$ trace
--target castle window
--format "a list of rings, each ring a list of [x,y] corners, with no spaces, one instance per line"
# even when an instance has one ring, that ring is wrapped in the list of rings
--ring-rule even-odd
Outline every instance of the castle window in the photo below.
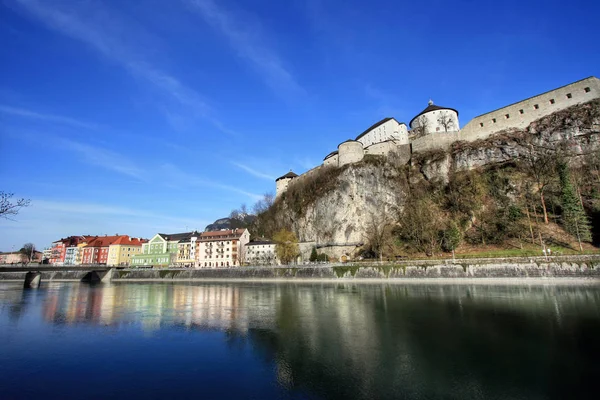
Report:
[[[524,114],[524,110],[522,109],[520,109],[519,112],[520,114]]]
[[[537,104],[535,104],[534,107],[534,109],[537,109],[535,110],[539,109],[539,105]]]
[[[510,117],[509,113],[508,115],[507,113],[505,116],[506,119],[509,119]]]
[[[495,118],[491,120],[493,121],[491,122],[496,123],[496,119]]]
[[[439,131],[441,129],[438,127],[437,126],[436,131]]]
[[[589,91],[592,90],[588,87],[585,87],[587,88],[584,88],[585,93],[591,92]]]
[[[572,98],[572,94],[571,93],[567,93],[566,96],[569,100],[570,99]]]
[[[555,104],[555,100],[554,99],[550,99],[549,103],[550,101],[550,104]]]
[[[480,127],[483,127],[484,125],[484,123],[480,123]]]

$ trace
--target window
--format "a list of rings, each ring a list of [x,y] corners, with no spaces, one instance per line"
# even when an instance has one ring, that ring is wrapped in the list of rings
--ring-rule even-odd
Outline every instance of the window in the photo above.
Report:
[[[584,88],[585,93],[591,92],[589,91],[592,90],[588,87],[585,87],[587,88]]]
[[[482,123],[480,123],[480,127],[483,127],[485,125]]]
[[[493,121],[491,122],[496,123],[496,119],[495,118],[491,120]]]
[[[550,101],[550,104],[555,104],[555,100],[554,99],[550,99],[549,103]]]
[[[441,129],[438,127],[436,127],[436,131],[439,131]]]
[[[524,110],[522,109],[520,109],[519,112],[520,114],[524,114]]]
[[[508,115],[507,113],[505,116],[506,119],[509,119],[510,117],[509,113]]]
[[[537,104],[535,104],[534,107],[534,109],[537,109],[535,110],[539,109],[539,105]]]
[[[567,93],[566,96],[569,100],[570,99],[572,98],[572,94],[571,93]]]

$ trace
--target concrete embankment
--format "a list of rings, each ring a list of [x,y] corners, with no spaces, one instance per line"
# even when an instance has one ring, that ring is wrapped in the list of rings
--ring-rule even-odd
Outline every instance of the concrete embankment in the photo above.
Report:
[[[302,280],[370,280],[374,279],[383,280],[438,279],[520,278],[585,278],[600,279],[600,262],[596,265],[589,263],[568,263],[519,263],[447,265],[414,266],[408,265],[379,265],[369,266],[343,265],[311,267],[249,267],[226,269],[168,270],[123,270],[115,271],[113,275],[113,281],[159,280],[171,281],[200,280]]]
[[[527,261],[511,262],[505,261],[499,262],[481,261],[477,263],[464,261],[453,264],[445,264],[411,265],[410,261],[399,264],[367,265],[344,264],[340,265],[284,267],[244,267],[224,269],[134,269],[114,270],[111,281],[181,281],[214,280],[358,280],[412,281],[421,280],[454,280],[458,281],[492,279],[524,280],[531,279],[574,278],[600,280],[600,257],[582,259],[558,262]],[[41,282],[58,281],[81,281],[87,273],[83,271],[60,271],[56,272],[41,272]],[[0,280],[23,281],[27,270],[21,272],[8,272],[0,273]]]
[[[81,281],[88,273],[88,271],[57,271],[53,272],[41,272],[41,278],[42,282],[53,281]],[[24,267],[22,272],[2,272],[0,267],[0,280],[11,281],[24,281],[26,275],[28,271],[36,271],[35,267],[29,268]]]

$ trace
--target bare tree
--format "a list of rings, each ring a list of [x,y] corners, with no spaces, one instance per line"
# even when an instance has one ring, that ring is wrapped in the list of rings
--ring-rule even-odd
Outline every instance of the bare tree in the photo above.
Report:
[[[11,216],[17,215],[21,209],[21,208],[30,206],[30,200],[22,198],[13,200],[14,194],[2,191],[0,191],[0,218],[3,218],[11,220]]]
[[[556,179],[556,168],[558,155],[556,149],[553,149],[534,144],[534,139],[528,136],[520,143],[523,148],[524,153],[522,159],[525,169],[535,182],[543,212],[543,219],[545,224],[549,223],[546,204],[544,196],[546,188]]]
[[[391,232],[393,225],[393,221],[388,214],[382,210],[376,213],[370,212],[364,234],[365,242],[369,245],[370,249],[381,262],[383,258],[383,250],[385,246],[389,244],[392,239]]]
[[[263,198],[259,200],[255,203],[253,207],[253,211],[255,215],[258,215],[268,210],[273,204],[274,200],[274,196],[272,193],[268,192],[263,195]]]
[[[441,111],[437,120],[438,123],[444,127],[446,133],[447,131],[455,129],[455,122],[453,117],[446,111]]]
[[[420,115],[416,120],[417,124],[417,127],[412,130],[415,131],[415,135],[418,137],[426,135],[428,132],[430,124],[428,118],[424,115]]]
[[[23,245],[23,246],[19,251],[21,254],[24,260],[28,263],[32,261],[34,257],[35,249],[35,245],[32,243],[27,243]]]
[[[240,211],[236,209],[235,209],[231,211],[229,217],[231,219],[236,219],[234,220],[240,219]]]
[[[244,266],[247,260],[247,246],[241,246],[240,244],[240,246],[237,253],[236,260],[237,261],[239,266]]]

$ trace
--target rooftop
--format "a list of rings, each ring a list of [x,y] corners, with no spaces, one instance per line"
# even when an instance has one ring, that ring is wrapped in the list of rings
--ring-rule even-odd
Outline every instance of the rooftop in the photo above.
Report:
[[[282,179],[285,179],[298,177],[299,176],[290,170],[288,173],[276,179],[276,181],[278,181]]]
[[[395,120],[398,124],[402,124],[406,125],[402,122],[399,122],[392,117],[387,117],[372,125],[359,135],[357,136],[355,140],[357,140],[361,138],[371,131],[375,129],[381,125],[391,120]]]
[[[409,124],[412,129],[412,124],[414,120],[418,118],[420,116],[426,113],[439,110],[449,110],[454,111],[458,116],[458,111],[452,108],[445,107],[436,105],[435,106],[431,100],[430,99],[429,103],[428,107],[427,107],[413,118],[410,122]]]

